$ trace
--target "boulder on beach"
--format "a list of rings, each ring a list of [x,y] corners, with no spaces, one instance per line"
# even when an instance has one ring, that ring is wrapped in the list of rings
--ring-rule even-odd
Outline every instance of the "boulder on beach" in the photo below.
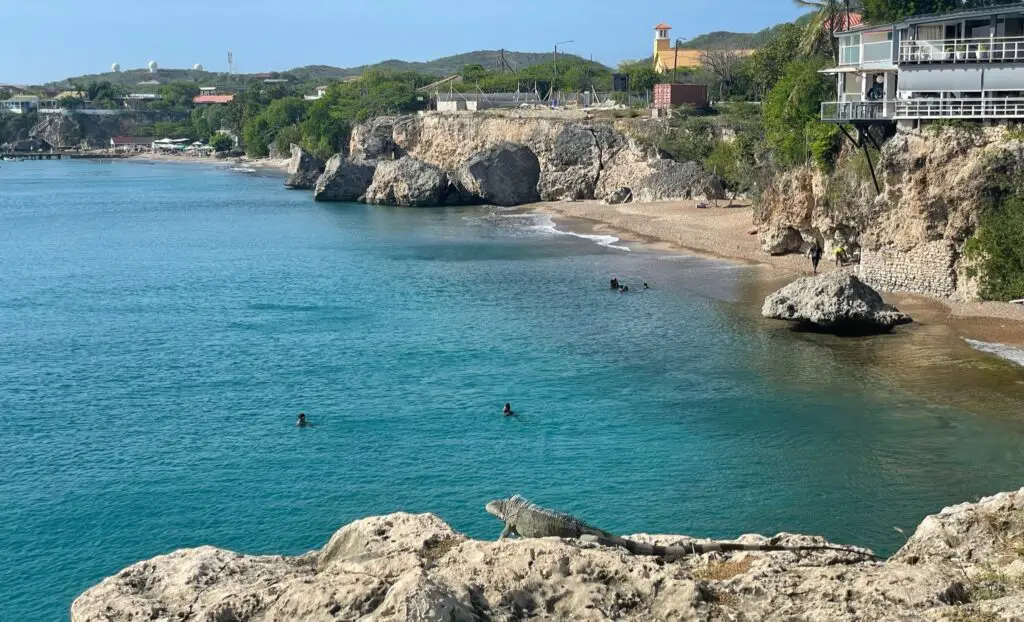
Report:
[[[299,189],[313,189],[316,185],[325,168],[324,162],[306,151],[296,144],[291,144],[291,158],[287,170],[288,176],[284,184],[286,188]]]
[[[632,190],[627,187],[621,187],[616,190],[605,197],[602,203],[609,205],[616,205],[630,202],[632,199]]]
[[[341,154],[335,154],[328,161],[322,174],[317,180],[314,189],[314,201],[335,201],[354,202],[360,199],[370,185],[374,175],[374,167],[365,164],[347,161]]]
[[[885,303],[880,295],[850,272],[845,270],[836,270],[825,275],[800,278],[767,297],[762,308],[763,317],[795,322],[807,328],[840,334],[867,334],[889,332],[894,326],[913,322],[910,316]]]
[[[437,166],[409,157],[404,157],[397,160],[380,162],[377,166],[371,183],[365,193],[365,201],[370,204],[393,205],[411,207],[436,206],[441,203],[450,185],[448,175]]]
[[[435,515],[398,513],[361,519],[341,528],[322,549],[297,556],[247,555],[207,546],[180,550],[131,565],[79,595],[70,607],[70,622],[136,622],[142,620],[231,620],[235,622],[357,620],[389,621],[550,619],[639,622],[693,620],[1015,620],[1024,617],[1024,569],[1013,545],[1024,528],[1024,493],[1022,489],[947,508],[925,519],[898,553],[884,563],[836,550],[710,553],[668,560],[629,554],[621,549],[561,538],[472,540],[457,532]],[[770,539],[752,533],[733,542],[826,546],[824,537],[781,533]],[[685,535],[630,535],[637,541],[684,547],[695,540]]]
[[[797,229],[789,226],[775,225],[763,232],[760,239],[764,252],[774,256],[797,252],[801,252],[804,242],[803,237]]]
[[[540,175],[540,165],[537,156],[528,148],[519,144],[505,142],[471,157],[459,168],[455,176],[461,191],[469,201],[504,206],[512,206],[535,202],[540,199],[537,187]]]

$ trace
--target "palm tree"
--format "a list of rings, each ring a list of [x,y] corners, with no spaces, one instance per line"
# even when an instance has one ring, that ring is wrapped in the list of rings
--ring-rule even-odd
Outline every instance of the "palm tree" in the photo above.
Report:
[[[835,36],[836,32],[848,26],[850,12],[860,4],[855,0],[793,0],[796,5],[802,8],[811,8],[815,12],[806,27],[800,48],[801,54],[812,55],[827,50],[831,53],[834,61],[838,62],[838,46]]]

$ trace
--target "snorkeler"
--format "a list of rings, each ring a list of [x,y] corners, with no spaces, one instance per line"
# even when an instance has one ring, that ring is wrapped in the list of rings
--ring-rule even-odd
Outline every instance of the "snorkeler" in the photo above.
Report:
[[[296,427],[307,427],[311,425],[307,420],[304,412],[300,412],[297,419],[296,423]]]
[[[503,415],[506,416],[510,416],[514,414],[511,407],[510,403],[506,403],[504,406],[503,411]]]

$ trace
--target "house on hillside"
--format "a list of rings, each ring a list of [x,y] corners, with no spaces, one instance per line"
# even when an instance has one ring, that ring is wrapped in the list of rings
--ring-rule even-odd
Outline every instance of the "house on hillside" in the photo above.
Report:
[[[0,101],[0,112],[19,114],[27,113],[39,109],[40,97],[32,95],[16,95],[6,100]]]
[[[704,55],[704,50],[679,48],[678,44],[674,45],[670,37],[671,26],[665,23],[661,23],[654,27],[655,33],[653,59],[654,69],[660,73],[669,73],[676,69],[696,69],[702,66]],[[753,53],[752,49],[730,49],[729,52],[743,56]]]
[[[316,87],[315,91],[315,95],[307,95],[303,98],[308,101],[313,101],[321,99],[326,93],[329,87],[325,85]]]
[[[913,17],[897,23],[880,25],[857,25],[838,33],[839,61],[836,67],[821,71],[836,77],[836,100],[821,105],[821,120],[861,126],[895,124],[908,128],[936,119],[973,119],[995,122],[1024,118],[1024,2],[1016,4]]]

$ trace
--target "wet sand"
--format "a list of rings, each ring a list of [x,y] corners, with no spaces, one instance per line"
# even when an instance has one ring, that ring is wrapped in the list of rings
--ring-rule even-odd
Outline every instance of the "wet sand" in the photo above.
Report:
[[[770,256],[762,251],[752,221],[752,209],[748,203],[738,203],[732,207],[724,207],[724,201],[717,207],[698,209],[695,201],[675,201],[648,203],[633,203],[615,206],[604,205],[598,201],[547,202],[530,205],[528,210],[555,215],[561,227],[577,231],[582,222],[594,233],[608,234],[641,243],[653,249],[701,255],[759,265],[757,295],[764,296],[799,276],[810,274],[809,260],[801,255]],[[946,324],[958,337],[981,341],[1024,346],[1024,306],[998,302],[958,302],[907,293],[886,293],[885,300],[911,314],[919,324]],[[824,260],[819,268],[826,272],[834,267]]]

